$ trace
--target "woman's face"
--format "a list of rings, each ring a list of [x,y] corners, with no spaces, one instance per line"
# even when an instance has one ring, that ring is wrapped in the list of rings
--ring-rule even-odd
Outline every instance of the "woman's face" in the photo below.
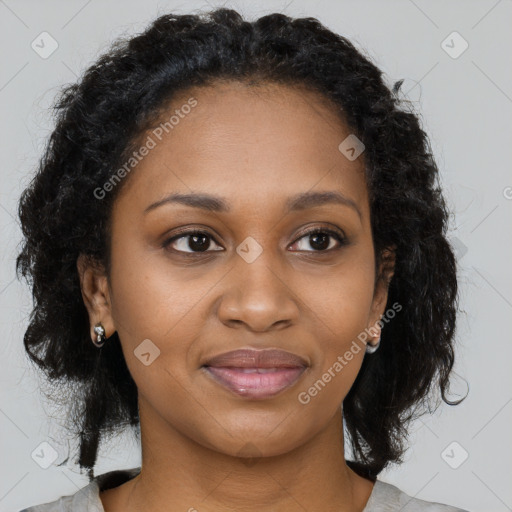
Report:
[[[102,321],[109,336],[117,329],[126,361],[138,389],[142,424],[157,423],[206,447],[231,455],[239,454],[249,442],[263,456],[282,454],[306,442],[333,421],[361,366],[365,351],[357,336],[378,321],[387,301],[384,285],[375,286],[375,265],[368,198],[363,171],[363,154],[354,160],[352,152],[338,149],[350,133],[330,105],[313,93],[276,85],[249,88],[237,83],[192,89],[176,97],[161,121],[176,117],[164,127],[157,124],[140,139],[149,149],[127,176],[125,186],[114,204],[112,224],[111,276],[103,305],[90,310],[91,322]],[[278,348],[299,356],[307,365],[300,369],[281,368],[266,377],[225,368],[216,372],[235,378],[234,390],[217,382],[214,371],[203,367],[212,357],[234,350]],[[172,194],[186,195],[189,199],[156,204]],[[327,194],[336,195],[340,200],[327,200]],[[317,227],[321,234],[307,235]],[[184,232],[201,231],[200,236]]]

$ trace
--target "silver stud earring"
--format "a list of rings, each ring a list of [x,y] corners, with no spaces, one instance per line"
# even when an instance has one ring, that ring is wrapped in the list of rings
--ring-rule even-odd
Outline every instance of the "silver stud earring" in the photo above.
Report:
[[[376,344],[374,345],[372,345],[369,343],[366,344],[366,353],[371,354],[372,354],[375,352],[376,352],[380,345],[380,337],[379,337]]]
[[[105,330],[101,323],[97,323],[94,328],[94,332],[95,332],[97,336],[95,340],[93,340],[94,345],[99,348],[103,346],[105,342],[106,338],[105,334]]]

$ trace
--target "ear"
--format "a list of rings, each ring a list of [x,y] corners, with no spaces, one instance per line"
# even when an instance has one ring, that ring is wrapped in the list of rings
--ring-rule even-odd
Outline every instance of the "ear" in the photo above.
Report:
[[[96,339],[96,335],[94,332],[94,327],[96,323],[101,322],[105,330],[105,335],[107,339],[116,331],[112,317],[111,306],[110,293],[108,285],[108,281],[104,267],[92,258],[81,253],[77,259],[77,268],[80,280],[80,284],[83,300],[89,315],[91,339]]]
[[[377,273],[373,300],[369,320],[369,328],[371,327],[373,331],[378,330],[380,336],[380,330],[379,321],[384,313],[387,302],[389,285],[394,274],[396,254],[396,244],[391,247],[385,248],[381,254],[381,261]]]

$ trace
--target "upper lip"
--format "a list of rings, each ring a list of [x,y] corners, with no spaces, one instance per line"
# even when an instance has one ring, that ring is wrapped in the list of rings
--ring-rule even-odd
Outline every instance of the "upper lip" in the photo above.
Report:
[[[305,367],[309,365],[303,358],[293,353],[279,349],[262,349],[258,350],[252,349],[239,349],[232,351],[223,353],[212,358],[206,361],[203,366],[226,367],[249,368]]]

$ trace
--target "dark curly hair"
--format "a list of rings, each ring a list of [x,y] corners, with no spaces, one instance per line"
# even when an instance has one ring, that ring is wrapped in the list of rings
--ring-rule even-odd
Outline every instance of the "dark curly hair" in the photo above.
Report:
[[[20,198],[18,212],[25,240],[16,261],[16,272],[32,284],[33,308],[23,342],[29,357],[44,372],[51,389],[60,391],[69,405],[66,417],[80,441],[78,462],[92,480],[100,442],[124,426],[139,427],[137,388],[128,370],[116,332],[101,351],[91,343],[88,313],[82,300],[77,264],[78,255],[84,254],[110,272],[110,216],[114,202],[124,183],[98,201],[92,191],[109,179],[131,151],[138,136],[153,123],[176,93],[192,86],[207,86],[221,80],[234,80],[250,84],[276,83],[307,88],[326,97],[365,146],[364,158],[376,262],[381,263],[384,248],[395,247],[395,270],[389,285],[388,304],[399,303],[403,310],[383,329],[381,350],[364,359],[359,373],[342,406],[354,459],[346,463],[361,475],[373,479],[391,462],[402,463],[408,423],[431,408],[431,390],[439,387],[443,401],[455,405],[446,398],[454,357],[453,347],[457,309],[456,260],[446,237],[449,217],[430,144],[416,114],[400,98],[401,81],[388,88],[379,69],[347,39],[328,30],[314,17],[295,19],[275,12],[248,23],[234,10],[221,8],[195,15],[166,14],[157,18],[141,35],[116,41],[84,74],[78,82],[64,87],[54,105],[56,123],[34,177]]]

